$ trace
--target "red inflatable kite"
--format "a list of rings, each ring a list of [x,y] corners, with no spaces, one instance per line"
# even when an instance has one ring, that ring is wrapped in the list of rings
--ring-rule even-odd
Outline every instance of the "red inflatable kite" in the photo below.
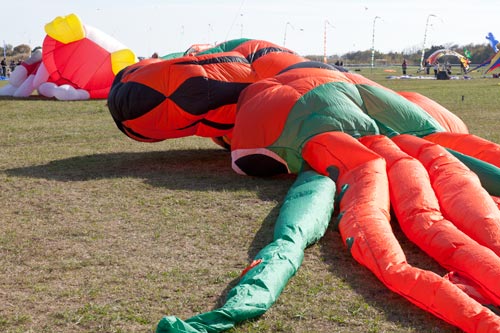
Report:
[[[48,97],[54,97],[60,100],[77,100],[107,98],[112,83],[116,74],[122,69],[136,62],[136,57],[132,51],[112,37],[91,26],[83,24],[79,17],[75,14],[70,14],[66,16],[60,16],[45,25],[46,35],[43,42],[43,49],[37,48],[31,57],[15,70],[12,77],[7,86],[0,89],[0,95],[23,97],[30,96],[35,89],[39,94]]]
[[[415,93],[396,93],[359,75],[347,72],[344,69],[306,60],[289,50],[267,42],[242,39],[225,43],[194,55],[168,60],[150,60],[130,66],[117,74],[107,102],[116,125],[128,136],[139,141],[152,142],[191,135],[208,137],[231,151],[233,168],[237,173],[255,176],[270,176],[282,173],[295,173],[299,175],[286,197],[276,224],[273,241],[261,250],[221,308],[184,320],[172,316],[164,317],[158,325],[157,332],[216,332],[229,329],[242,320],[263,314],[274,302],[301,264],[305,247],[321,238],[332,216],[334,199],[339,202],[340,210],[334,220],[347,247],[355,260],[368,268],[389,288],[423,309],[467,332],[500,332],[500,318],[488,308],[500,306],[500,211],[495,201],[500,194],[500,146],[469,134],[465,125],[460,119],[434,101]],[[450,272],[445,278],[410,265],[391,229],[389,214],[391,206],[406,236]]]

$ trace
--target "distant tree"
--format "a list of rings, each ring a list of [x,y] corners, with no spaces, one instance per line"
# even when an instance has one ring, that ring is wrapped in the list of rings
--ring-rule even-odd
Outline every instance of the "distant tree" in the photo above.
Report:
[[[17,55],[26,54],[30,54],[31,50],[31,48],[29,45],[25,44],[21,44],[13,48],[13,56]]]
[[[359,64],[369,64],[371,60],[371,50],[367,50],[363,51],[359,51],[351,52],[344,54],[341,58],[348,61],[351,65],[352,63]],[[346,63],[346,61],[343,62]]]
[[[416,45],[403,49],[402,53],[405,55],[410,55],[417,54],[421,52],[421,47]]]
[[[433,45],[426,49],[424,53],[424,60],[428,58],[434,52],[441,49],[451,49],[465,56],[464,48],[471,53],[471,64],[481,64],[495,54],[493,50],[486,42],[483,44],[473,44],[461,45],[454,43],[449,43],[438,45]],[[401,52],[397,52],[393,51],[386,53],[375,51],[375,59],[384,59],[383,63],[391,65],[400,65],[405,58],[409,64],[417,67],[420,63],[422,49],[417,45],[405,49]],[[354,51],[343,54],[328,55],[327,58],[328,63],[333,63],[340,58],[345,65],[367,65],[371,64],[371,50],[365,50],[363,51]],[[323,56],[321,55],[307,55],[307,59],[323,62]],[[459,64],[459,60],[451,58],[448,60],[454,64]]]
[[[11,44],[5,44],[4,47],[0,47],[0,54],[3,58],[4,53],[7,56],[12,56],[13,50],[13,48]]]

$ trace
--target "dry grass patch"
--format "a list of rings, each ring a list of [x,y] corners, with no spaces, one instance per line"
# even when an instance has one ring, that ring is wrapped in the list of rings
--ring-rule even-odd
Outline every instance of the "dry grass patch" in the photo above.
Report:
[[[230,169],[230,155],[206,139],[198,138],[177,139],[155,144],[134,143],[117,130],[103,101],[62,102],[39,99],[29,100],[0,99],[1,129],[0,136],[0,332],[152,332],[161,317],[168,314],[185,318],[221,306],[230,288],[236,284],[241,271],[270,239],[281,202],[293,181],[293,176],[264,179],[241,177]],[[367,270],[355,263],[342,244],[338,232],[331,229],[321,241],[307,249],[304,264],[273,307],[261,319],[248,321],[234,328],[231,332],[458,332],[454,328],[424,312],[388,290]],[[421,90],[467,119],[473,133],[499,142],[498,131],[500,119],[494,102],[500,88],[490,85],[491,81],[431,83],[440,85],[430,88],[419,82],[386,82],[380,77],[383,84],[399,85],[398,90]],[[394,227],[411,263],[441,273],[442,269],[407,241],[398,228]],[[465,101],[457,100],[468,83]],[[440,89],[447,92],[431,96]]]

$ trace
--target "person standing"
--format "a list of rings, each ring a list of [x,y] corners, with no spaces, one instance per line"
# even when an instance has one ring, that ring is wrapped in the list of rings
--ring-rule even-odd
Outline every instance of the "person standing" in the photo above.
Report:
[[[7,76],[7,65],[6,58],[3,58],[1,62],[2,76],[5,77]]]
[[[403,75],[407,75],[407,63],[406,59],[404,59],[402,65],[402,71]]]
[[[10,72],[11,73],[15,70],[16,64],[14,60],[12,59],[9,64]]]
[[[430,69],[431,65],[429,61],[427,60],[425,60],[425,70],[427,75],[431,74],[430,73]]]
[[[437,79],[437,77],[439,69],[439,63],[436,61],[434,64],[434,74]]]

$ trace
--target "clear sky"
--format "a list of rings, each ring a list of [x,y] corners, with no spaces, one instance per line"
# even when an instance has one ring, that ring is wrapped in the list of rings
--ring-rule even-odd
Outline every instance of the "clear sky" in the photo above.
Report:
[[[45,36],[44,25],[56,17],[76,13],[84,23],[93,26],[117,39],[135,52],[139,56],[149,56],[155,51],[161,55],[184,50],[194,43],[218,43],[225,40],[243,37],[267,40],[287,47],[302,55],[323,54],[326,34],[326,51],[328,55],[371,49],[373,43],[376,50],[383,52],[421,49],[426,35],[426,46],[454,43],[461,44],[489,44],[485,37],[490,31],[500,40],[500,0],[453,0],[417,0],[413,1],[379,0],[317,0],[309,1],[287,0],[77,0],[21,0],[22,4],[15,1],[3,1],[0,22],[0,41],[15,46],[20,44],[41,45]]]

